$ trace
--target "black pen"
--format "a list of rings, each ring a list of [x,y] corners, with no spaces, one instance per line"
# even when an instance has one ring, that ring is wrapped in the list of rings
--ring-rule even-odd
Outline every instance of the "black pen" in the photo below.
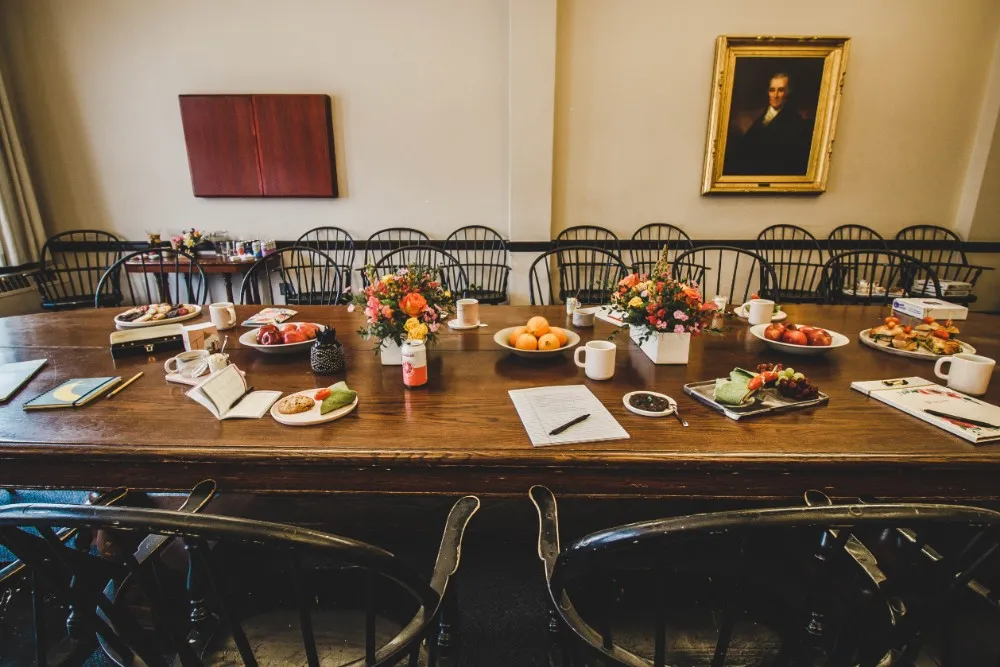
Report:
[[[247,396],[254,391],[255,387],[251,386],[238,398],[233,402],[229,409],[230,411],[234,408]]]
[[[551,431],[548,435],[551,436],[557,435],[563,432],[570,427],[585,420],[589,418],[590,414],[584,414],[584,415],[577,417],[570,421],[558,427]]]
[[[930,409],[925,409],[924,412],[941,418],[958,421],[976,426],[996,429],[1000,429],[1000,426],[985,422],[973,419],[946,413]]]

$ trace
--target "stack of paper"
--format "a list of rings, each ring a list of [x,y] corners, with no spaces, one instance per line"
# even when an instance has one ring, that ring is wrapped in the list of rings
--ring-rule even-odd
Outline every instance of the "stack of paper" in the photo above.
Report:
[[[631,438],[594,394],[585,385],[570,385],[514,390],[508,392],[534,446],[591,442]],[[585,414],[590,415],[587,419],[555,435],[549,435],[553,430]]]

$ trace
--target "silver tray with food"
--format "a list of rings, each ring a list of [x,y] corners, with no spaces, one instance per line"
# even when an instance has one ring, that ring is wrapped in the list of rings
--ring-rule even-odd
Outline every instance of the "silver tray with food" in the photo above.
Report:
[[[729,377],[686,384],[683,388],[688,395],[722,413],[731,419],[736,420],[768,414],[797,410],[827,403],[830,397],[810,383],[809,379],[792,368],[785,368],[780,364],[761,364],[756,372],[738,368],[732,370]]]
[[[942,323],[928,317],[920,324],[913,326],[903,325],[899,318],[893,316],[885,317],[884,324],[859,332],[859,339],[862,344],[890,354],[917,359],[931,360],[959,353],[975,354],[976,350],[973,346],[959,339],[961,332],[951,319]]]

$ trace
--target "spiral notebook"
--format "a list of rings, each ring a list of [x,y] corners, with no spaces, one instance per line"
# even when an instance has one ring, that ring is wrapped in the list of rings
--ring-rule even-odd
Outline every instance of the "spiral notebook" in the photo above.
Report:
[[[580,443],[622,439],[630,439],[629,435],[596,396],[584,385],[569,385],[513,390],[508,392],[533,446]],[[551,431],[585,414],[589,415],[587,419],[555,435],[550,435]]]

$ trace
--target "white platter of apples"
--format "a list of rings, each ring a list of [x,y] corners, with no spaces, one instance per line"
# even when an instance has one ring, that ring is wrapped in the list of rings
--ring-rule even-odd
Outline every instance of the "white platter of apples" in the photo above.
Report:
[[[750,330],[751,334],[766,343],[769,347],[793,355],[807,356],[823,354],[839,347],[845,346],[850,342],[847,336],[822,328],[803,325],[776,323],[754,325]]]

